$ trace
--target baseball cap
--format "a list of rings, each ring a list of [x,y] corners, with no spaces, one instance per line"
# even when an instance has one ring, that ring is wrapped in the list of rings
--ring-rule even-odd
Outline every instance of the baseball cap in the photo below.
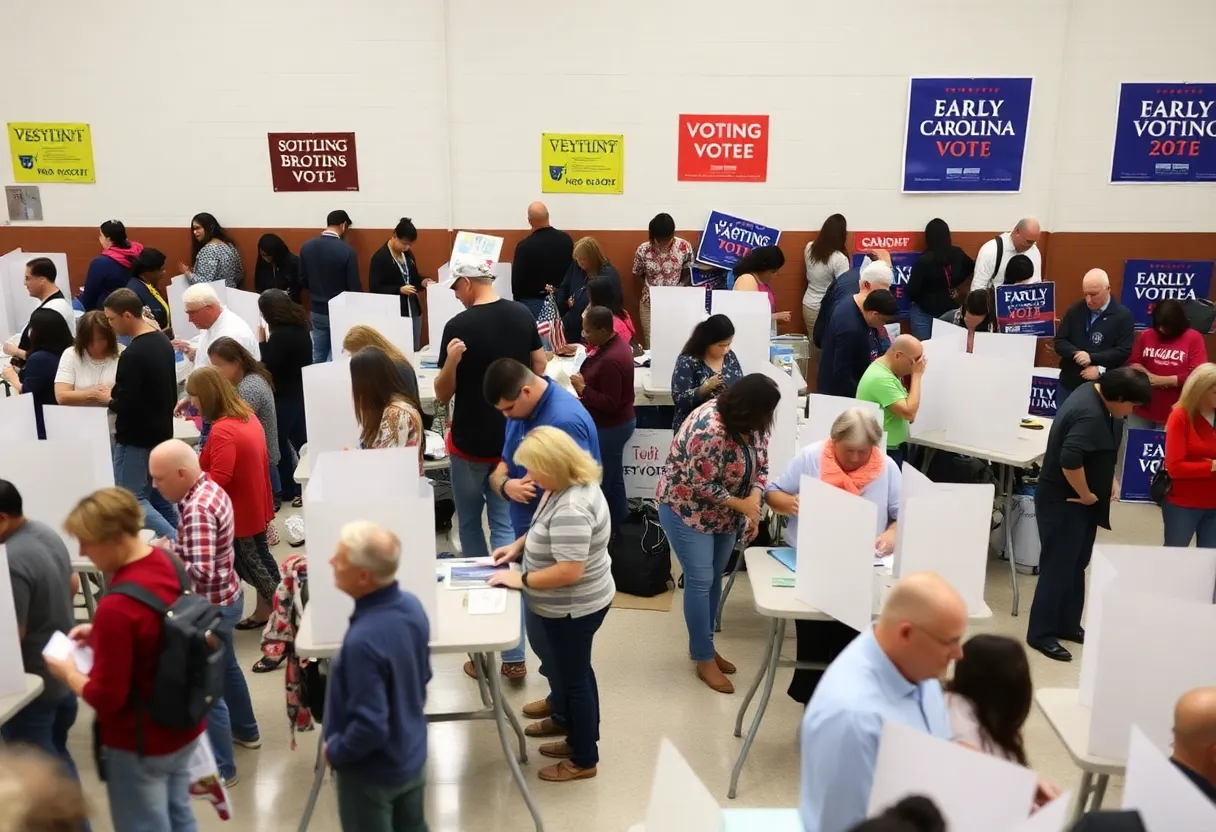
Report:
[[[333,210],[327,216],[327,226],[334,226],[342,224],[353,225],[353,221],[345,210]]]
[[[471,262],[465,261],[454,264],[451,269],[451,277],[440,285],[445,288],[451,288],[459,279],[464,278],[472,280],[494,280],[494,273],[486,262]]]

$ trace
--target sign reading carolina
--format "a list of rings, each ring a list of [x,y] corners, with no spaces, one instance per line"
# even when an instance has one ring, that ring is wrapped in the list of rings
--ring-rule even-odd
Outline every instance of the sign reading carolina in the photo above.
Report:
[[[678,181],[736,181],[765,182],[767,175],[769,116],[705,115],[679,115]]]
[[[272,179],[274,191],[359,191],[355,133],[342,133],[268,133]]]
[[[624,166],[623,135],[541,133],[542,193],[619,194],[623,194],[623,170]]]
[[[1111,182],[1216,182],[1216,84],[1135,83],[1121,85],[1112,165]]]
[[[21,183],[95,183],[95,173],[90,126],[82,123],[9,123],[7,127],[15,182]]]

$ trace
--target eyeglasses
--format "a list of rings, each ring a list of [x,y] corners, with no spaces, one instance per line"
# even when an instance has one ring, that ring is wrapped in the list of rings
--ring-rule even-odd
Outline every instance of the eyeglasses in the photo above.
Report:
[[[927,635],[941,646],[953,649],[961,645],[963,635],[951,638],[944,638],[934,633],[930,630],[920,625],[909,621],[909,625],[915,629],[919,630]]]

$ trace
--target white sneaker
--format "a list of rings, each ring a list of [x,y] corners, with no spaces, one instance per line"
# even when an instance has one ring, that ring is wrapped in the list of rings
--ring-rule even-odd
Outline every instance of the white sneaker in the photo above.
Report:
[[[240,779],[239,773],[227,779],[224,782],[225,787],[229,789],[233,788],[237,784],[239,783]]]
[[[248,749],[260,749],[262,742],[259,737],[249,740],[238,738],[234,736],[233,741],[234,745],[238,745]]]

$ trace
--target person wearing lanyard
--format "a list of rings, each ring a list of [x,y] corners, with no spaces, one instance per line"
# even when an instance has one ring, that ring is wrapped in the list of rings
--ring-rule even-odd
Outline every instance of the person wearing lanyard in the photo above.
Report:
[[[1069,308],[1059,326],[1055,338],[1055,349],[1060,359],[1060,377],[1058,407],[1075,390],[1085,382],[1098,380],[1100,373],[1127,365],[1134,344],[1135,324],[1132,312],[1112,297],[1108,275],[1102,269],[1092,269],[1083,277],[1082,286],[1084,297]]]
[[[410,318],[413,326],[413,349],[418,352],[421,348],[422,324],[419,294],[436,281],[420,278],[412,248],[417,239],[417,231],[410,218],[401,218],[388,241],[372,255],[369,265],[369,292],[400,296],[400,316]]]

